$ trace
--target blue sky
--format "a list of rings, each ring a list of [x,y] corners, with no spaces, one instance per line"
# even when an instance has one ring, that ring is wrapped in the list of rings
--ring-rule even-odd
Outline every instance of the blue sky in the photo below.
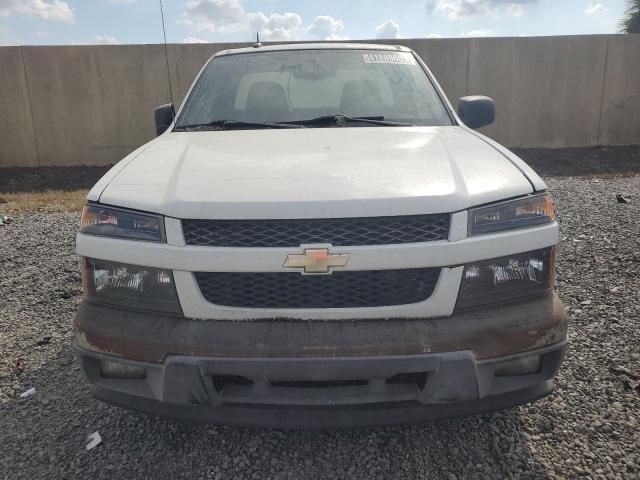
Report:
[[[206,41],[213,42],[250,41],[258,30],[264,40],[279,40],[407,38],[482,36],[530,36],[616,33],[625,8],[624,0],[305,0],[164,0],[165,15],[168,41],[174,43]],[[0,45],[69,44],[161,43],[162,37],[158,0],[0,0]]]

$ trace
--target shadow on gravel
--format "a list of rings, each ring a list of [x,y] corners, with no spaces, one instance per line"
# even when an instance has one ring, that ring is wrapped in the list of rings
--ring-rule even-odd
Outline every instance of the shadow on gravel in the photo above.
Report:
[[[0,168],[0,193],[19,192],[39,192],[49,190],[88,190],[112,167],[108,166],[84,166],[62,167],[16,167]]]
[[[546,470],[526,445],[521,420],[517,410],[488,415],[430,423],[426,425],[327,431],[276,430],[222,427],[190,423],[132,412],[105,405],[91,398],[87,385],[76,364],[71,349],[67,344],[45,367],[29,376],[29,384],[38,388],[35,396],[0,406],[3,427],[0,433],[0,469],[12,479],[29,478],[206,478],[221,479],[228,478],[355,479],[388,478],[393,479],[548,478]],[[100,433],[103,443],[91,451],[85,449],[86,436],[95,431]]]
[[[513,151],[524,160],[541,176],[591,176],[621,174],[635,174],[640,173],[640,145],[631,145],[629,146],[591,147],[579,148],[545,149],[514,149]]]
[[[549,149],[515,149],[514,151],[542,176],[583,176],[640,173],[640,145],[623,146]],[[111,166],[74,166],[72,167],[18,167],[0,168],[0,193],[17,192],[37,192],[49,190],[89,190]]]

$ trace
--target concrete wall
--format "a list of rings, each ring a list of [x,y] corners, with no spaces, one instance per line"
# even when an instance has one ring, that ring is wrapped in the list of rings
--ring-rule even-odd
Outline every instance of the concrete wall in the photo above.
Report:
[[[487,94],[495,99],[498,111],[497,123],[486,129],[486,133],[509,147],[560,147],[611,144],[640,144],[640,35],[473,39],[397,40],[416,51],[429,65],[454,104],[459,97],[468,94]],[[113,163],[154,136],[153,108],[169,100],[164,48],[161,44],[110,46],[0,47],[0,105],[4,106],[0,120],[0,166],[99,165]],[[207,59],[218,50],[239,46],[219,44],[174,44],[167,47],[175,101],[181,101],[193,78]]]

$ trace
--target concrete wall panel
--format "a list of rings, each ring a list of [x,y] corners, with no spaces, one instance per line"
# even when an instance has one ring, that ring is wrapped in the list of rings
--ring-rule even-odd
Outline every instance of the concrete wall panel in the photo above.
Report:
[[[596,36],[473,39],[448,39],[375,41],[381,43],[401,43],[414,49],[431,68],[455,107],[459,96],[469,94],[487,94],[495,99],[498,111],[497,123],[485,132],[510,147],[558,147],[640,143],[640,35],[604,35]],[[115,162],[154,136],[153,108],[170,100],[164,45],[122,45],[113,46],[0,47],[0,105],[11,114],[0,117],[0,166],[102,165]],[[180,103],[199,69],[216,51],[248,44],[175,44],[168,46],[169,67],[175,103]]]
[[[627,144],[640,143],[640,35],[626,35],[608,37],[608,46],[607,67],[604,85],[601,110],[599,143],[603,145],[614,144]]]
[[[26,70],[30,85],[36,136],[38,141],[41,165],[102,165],[115,162],[154,136],[153,109],[159,104],[168,102],[169,97],[166,76],[166,67],[162,45],[137,45],[128,46],[25,47],[24,52]]]
[[[510,147],[563,147],[593,145],[597,143],[599,118],[599,104],[602,92],[606,53],[606,36],[576,36],[569,37],[512,38],[497,39],[471,39],[470,47],[469,94],[487,94],[495,99],[497,110],[497,122],[485,130],[488,135]]]
[[[32,166],[38,166],[38,154],[35,139],[30,106],[29,91],[25,75],[21,47],[0,47],[0,103],[2,110],[0,117],[0,167],[13,165]]]

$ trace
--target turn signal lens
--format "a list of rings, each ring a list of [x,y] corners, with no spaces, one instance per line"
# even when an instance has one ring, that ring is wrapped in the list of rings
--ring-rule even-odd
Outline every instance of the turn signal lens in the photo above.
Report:
[[[469,236],[474,235],[533,226],[553,222],[555,218],[550,194],[546,193],[476,208],[470,210]]]
[[[87,297],[100,302],[133,308],[154,310],[171,313],[181,313],[181,310],[171,271],[139,266],[121,264],[99,260],[84,258],[83,279]]]
[[[148,214],[110,207],[106,207],[95,204],[84,205],[82,214],[80,230],[83,233],[121,238],[159,242],[164,242],[163,218],[158,215]]]
[[[542,293],[552,288],[553,282],[554,256],[555,252],[553,247],[541,250],[524,253],[465,265],[464,271],[456,308],[465,308],[506,301]]]

